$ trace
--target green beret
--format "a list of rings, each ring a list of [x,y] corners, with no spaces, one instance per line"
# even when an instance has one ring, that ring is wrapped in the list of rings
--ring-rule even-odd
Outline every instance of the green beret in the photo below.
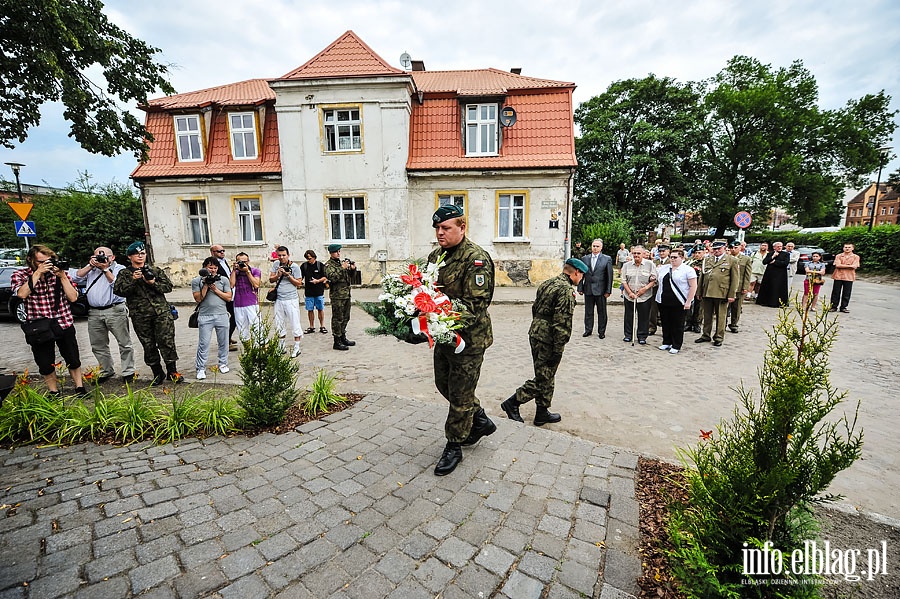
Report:
[[[741,241],[737,240],[734,240],[730,245],[731,248],[740,247],[741,245]]]
[[[571,258],[566,260],[565,264],[573,267],[583,273],[587,273],[588,267],[584,262],[579,259],[575,258]]]
[[[330,244],[327,248],[327,249],[329,253],[333,253],[341,250],[342,249],[342,245],[338,244]]]
[[[464,214],[461,208],[452,204],[446,204],[437,209],[434,213],[432,219],[432,226],[436,229],[438,224],[452,218],[462,217]]]
[[[130,256],[146,250],[144,242],[140,241],[135,241],[128,246],[126,252],[126,256]]]

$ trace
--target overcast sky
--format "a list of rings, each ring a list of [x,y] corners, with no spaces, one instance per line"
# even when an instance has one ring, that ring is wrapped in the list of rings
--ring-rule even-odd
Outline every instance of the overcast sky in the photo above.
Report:
[[[828,109],[842,107],[847,100],[883,90],[893,97],[892,109],[900,109],[900,41],[895,29],[900,20],[900,3],[895,0],[740,0],[591,0],[582,2],[534,0],[500,3],[466,0],[451,2],[409,1],[179,0],[109,0],[104,10],[111,20],[135,36],[162,50],[161,61],[171,65],[171,81],[179,93],[259,77],[278,77],[301,65],[350,28],[391,65],[399,67],[399,57],[404,50],[431,70],[522,67],[524,75],[576,82],[575,105],[603,92],[612,81],[655,74],[689,82],[714,76],[736,54],[748,55],[779,68],[799,59],[818,81],[821,107]],[[23,162],[22,182],[61,187],[76,180],[79,171],[88,171],[96,182],[126,182],[136,164],[131,154],[110,158],[89,154],[70,138],[60,104],[44,106],[42,122],[15,151],[0,147],[0,162]],[[893,153],[900,153],[900,134],[895,134]],[[884,170],[885,175],[900,166],[897,158]],[[1,165],[3,178],[13,178],[7,167]]]

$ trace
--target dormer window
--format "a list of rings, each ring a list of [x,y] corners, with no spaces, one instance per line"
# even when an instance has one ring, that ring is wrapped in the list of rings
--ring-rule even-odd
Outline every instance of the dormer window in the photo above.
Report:
[[[492,156],[498,154],[498,132],[499,128],[498,119],[498,104],[467,104],[465,109],[466,119],[465,127],[466,137],[465,143],[466,151],[466,156]]]
[[[255,114],[252,112],[244,113],[229,113],[229,123],[232,151],[232,155],[235,160],[254,159],[258,157],[257,141],[255,121]]]
[[[200,122],[200,115],[176,115],[174,118],[177,150],[179,161],[185,162],[192,161],[203,161],[203,155]]]
[[[362,138],[361,129],[362,125],[361,114],[361,107],[357,105],[344,107],[324,109],[322,113],[324,148],[326,152],[353,152],[362,150]]]

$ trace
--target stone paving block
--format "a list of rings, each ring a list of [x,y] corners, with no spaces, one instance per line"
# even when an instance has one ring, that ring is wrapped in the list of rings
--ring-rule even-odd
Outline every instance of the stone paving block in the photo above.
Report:
[[[636,522],[632,524],[613,519],[609,519],[606,534],[606,541],[607,547],[618,549],[627,552],[637,552],[639,537],[639,533]]]
[[[531,546],[534,551],[544,554],[558,560],[562,559],[565,551],[566,541],[556,536],[538,531],[532,536]]]
[[[178,554],[181,563],[185,569],[189,571],[205,563],[215,562],[226,553],[224,545],[217,539],[211,539],[183,549]]]
[[[346,510],[339,506],[332,506],[320,512],[315,517],[315,519],[327,528],[331,528],[351,519],[352,515]]]
[[[226,578],[233,581],[237,580],[245,575],[255,571],[264,566],[266,562],[255,547],[249,546],[240,549],[219,560],[219,564]]]
[[[547,514],[570,521],[576,508],[575,504],[557,499],[549,499],[546,503],[546,510]]]
[[[588,596],[590,596],[572,589],[559,582],[554,582],[549,585],[547,593],[547,599],[583,599]]]
[[[632,470],[636,469],[638,465],[638,455],[630,452],[620,452],[615,455],[613,459],[613,465]]]
[[[456,527],[454,524],[442,517],[436,517],[425,522],[422,531],[434,538],[440,540],[446,538]]]
[[[416,579],[425,587],[435,593],[439,593],[449,582],[455,575],[455,571],[449,568],[433,557],[420,566],[413,574]]]
[[[311,495],[310,500],[316,505],[322,508],[327,508],[339,504],[343,497],[332,489],[326,489],[318,493]]]
[[[612,494],[609,511],[609,518],[636,524],[639,522],[639,514],[640,510],[638,502],[634,499],[621,495]]]
[[[304,586],[314,595],[318,597],[327,597],[348,583],[349,578],[348,574],[341,569],[329,563],[321,566],[312,571],[305,574],[302,579]]]
[[[297,557],[297,574],[301,576],[305,573],[326,562],[332,559],[338,552],[337,548],[327,540],[323,538],[319,538],[297,550],[293,555]]]
[[[437,545],[437,541],[427,536],[420,532],[416,531],[405,538],[399,545],[401,551],[414,559],[419,560],[432,552]]]
[[[47,554],[44,558],[39,561],[38,577],[50,574],[76,566],[80,566],[89,562],[93,558],[89,544],[81,544],[65,550]]]
[[[105,503],[102,509],[104,513],[108,518],[130,512],[134,512],[146,506],[141,496],[136,495]]]
[[[46,552],[51,553],[64,550],[72,547],[89,543],[91,541],[92,533],[90,526],[84,525],[67,531],[59,532],[48,537],[46,541]]]
[[[342,523],[330,528],[324,537],[334,544],[342,551],[347,549],[359,541],[365,533],[363,529],[354,524],[346,524]]]
[[[591,543],[571,537],[568,541],[564,557],[567,560],[574,560],[580,563],[597,569],[603,556],[603,546],[597,542]]]
[[[214,522],[210,521],[184,529],[178,533],[185,545],[189,546],[201,543],[210,539],[219,537],[222,533],[221,529]]]
[[[529,577],[522,573],[516,570],[510,576],[504,585],[502,591],[507,597],[517,599],[540,599],[543,591],[543,586],[539,581]]]
[[[189,528],[207,522],[214,520],[220,516],[214,508],[208,505],[202,505],[179,513],[178,518],[184,527]]]
[[[259,597],[267,597],[271,594],[270,590],[259,576],[254,573],[234,582],[228,586],[223,588],[219,591],[219,595],[224,599],[245,599]]]
[[[168,501],[149,507],[137,510],[137,514],[141,521],[146,523],[152,521],[162,519],[177,513],[179,512],[173,501]]]
[[[187,571],[175,578],[172,584],[178,596],[183,598],[194,597],[207,597],[212,592],[227,585],[228,581],[222,573],[217,564],[213,563],[205,563],[193,569]]]
[[[500,576],[504,576],[510,567],[516,559],[516,556],[502,548],[493,544],[489,544],[482,547],[475,559],[475,563]]]
[[[299,544],[304,545],[319,537],[327,530],[321,523],[315,520],[308,520],[290,527],[287,531]]]
[[[180,550],[184,545],[177,535],[167,535],[151,541],[141,544],[135,548],[135,554],[140,564],[148,563],[169,554],[173,554]]]
[[[300,562],[295,552],[294,554],[289,554],[273,562],[269,563],[261,569],[257,573],[271,588],[277,590],[296,585],[294,584],[303,577],[298,572]]]
[[[523,485],[509,481],[504,481],[500,480],[497,484],[493,493],[485,500],[484,505],[491,508],[505,512],[508,512],[519,498],[522,492]]]
[[[558,538],[568,538],[571,522],[567,519],[565,519],[554,516],[548,514],[543,517],[538,525],[538,529],[555,536]]]
[[[139,526],[139,532],[142,542],[148,542],[165,535],[176,534],[183,530],[182,526],[177,517],[171,516],[166,518],[161,519],[150,522],[146,522]]]
[[[635,599],[635,596],[616,588],[610,584],[604,583],[600,594],[599,599]]]
[[[416,568],[416,560],[403,553],[396,549],[392,549],[385,554],[375,565],[375,569],[386,577],[395,584],[398,584],[413,572]]]
[[[352,577],[359,576],[362,572],[376,563],[379,557],[361,544],[357,544],[339,553],[339,554],[329,562],[340,567]]]
[[[478,548],[455,537],[449,537],[438,546],[434,555],[444,562],[452,564],[455,568],[462,568],[475,554]]]
[[[256,545],[257,549],[267,561],[273,561],[295,550],[299,545],[297,541],[286,531],[264,540]]]
[[[454,535],[460,539],[476,547],[483,545],[490,535],[492,531],[482,523],[469,520],[458,527]]]
[[[111,578],[118,574],[129,571],[139,565],[132,550],[123,550],[116,553],[106,555],[92,560],[85,564],[84,571],[85,576],[88,582],[93,583],[99,582],[106,578]]]
[[[220,538],[225,547],[226,551],[230,553],[247,546],[253,543],[261,541],[262,539],[258,532],[250,525],[246,525],[224,534]]]
[[[459,590],[467,597],[487,597],[491,596],[502,580],[502,576],[497,575],[478,565],[470,563],[463,567],[454,581],[453,584],[447,587],[448,590]]]
[[[408,579],[394,589],[388,597],[390,599],[434,599],[434,594],[413,579]]]
[[[288,514],[282,511],[262,517],[253,524],[253,528],[262,536],[267,538],[286,530],[295,525],[295,520]]]
[[[128,529],[116,534],[100,538],[93,542],[93,553],[96,558],[130,549],[136,546],[139,541],[136,529]]]
[[[637,583],[637,578],[641,576],[642,570],[641,561],[636,553],[630,554],[610,547],[606,553],[603,571],[603,578],[604,586],[610,586],[635,596],[639,591]]]
[[[565,560],[562,564],[557,578],[559,582],[587,596],[591,596],[598,577],[598,565],[590,566],[585,565],[573,560]]]
[[[60,570],[38,578],[30,582],[28,592],[29,599],[50,599],[67,595],[74,593],[79,588],[81,581],[77,568],[69,568],[64,570]]]
[[[363,573],[346,588],[345,593],[351,599],[370,599],[373,597],[383,597],[388,595],[393,589],[393,584],[387,578],[377,571],[370,569]]]
[[[130,587],[130,584],[126,576],[118,576],[106,580],[102,580],[94,584],[82,585],[75,594],[75,599],[119,599],[128,595]],[[5,597],[1,592],[0,598]]]
[[[559,565],[559,561],[546,555],[542,555],[537,552],[532,550],[525,553],[520,560],[518,565],[517,570],[531,577],[546,583],[551,581]]]
[[[228,532],[245,526],[250,525],[256,521],[256,517],[248,510],[238,510],[226,514],[220,517],[215,520],[216,524],[224,531]]]
[[[363,545],[377,554],[382,554],[394,547],[398,546],[403,537],[395,532],[385,525],[379,525],[370,532],[366,537],[365,533],[362,541]]]
[[[169,555],[153,562],[138,567],[130,571],[129,576],[131,583],[133,593],[140,593],[159,584],[168,578],[172,578],[180,574],[180,569],[173,555]]]

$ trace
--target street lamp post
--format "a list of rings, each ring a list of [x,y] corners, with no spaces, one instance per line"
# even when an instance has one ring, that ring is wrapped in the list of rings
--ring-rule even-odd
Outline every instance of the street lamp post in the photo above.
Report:
[[[875,193],[870,216],[868,231],[871,232],[873,227],[878,201],[878,195],[880,187],[880,178],[885,161],[885,159],[890,151],[891,147],[886,146],[879,149],[879,167],[876,182]]]
[[[12,162],[8,162],[4,163],[11,167],[15,177],[16,181],[17,190],[18,198],[20,203],[24,203],[24,200],[20,180],[20,173],[21,167],[25,166],[24,164]],[[24,237],[25,242],[26,246],[26,251],[30,250],[28,237]]]

